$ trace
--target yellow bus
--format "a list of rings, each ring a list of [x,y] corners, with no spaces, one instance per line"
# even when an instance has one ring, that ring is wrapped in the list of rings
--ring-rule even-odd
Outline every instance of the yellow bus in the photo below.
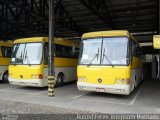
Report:
[[[15,40],[14,44],[13,51],[11,58],[11,65],[9,65],[9,83],[15,85],[30,86],[39,87],[43,87],[48,86],[48,54],[49,50],[48,43],[48,38],[46,37],[34,37],[32,38],[27,38]],[[55,48],[54,58],[55,64],[54,62],[56,82],[55,80],[56,87],[62,86],[64,83],[72,81],[77,79],[77,75],[76,71],[77,65],[78,49],[79,49],[74,42],[60,38],[55,38],[55,44],[54,42]]]
[[[77,69],[78,77],[77,85],[79,90],[84,91],[90,91],[103,92],[116,94],[120,94],[129,95],[142,80],[143,79],[142,68],[141,54],[142,54],[141,48],[134,38],[131,35],[128,31],[122,30],[113,30],[111,31],[106,31],[92,32],[84,34],[83,34],[80,48],[80,52]]]
[[[4,42],[5,41],[0,41],[0,80],[3,82],[8,82],[8,67],[10,63],[11,53],[12,55],[12,50],[13,42],[12,41],[8,41]]]

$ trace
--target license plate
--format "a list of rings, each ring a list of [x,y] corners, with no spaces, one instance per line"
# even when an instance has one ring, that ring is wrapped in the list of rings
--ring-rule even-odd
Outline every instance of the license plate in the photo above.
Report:
[[[105,89],[103,88],[96,88],[96,92],[105,92]]]

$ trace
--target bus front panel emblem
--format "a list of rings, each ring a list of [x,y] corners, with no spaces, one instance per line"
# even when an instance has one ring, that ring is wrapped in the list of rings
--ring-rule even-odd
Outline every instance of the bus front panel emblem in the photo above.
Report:
[[[23,75],[20,75],[20,78],[23,78]]]
[[[100,77],[98,80],[99,83],[102,83],[102,79]]]

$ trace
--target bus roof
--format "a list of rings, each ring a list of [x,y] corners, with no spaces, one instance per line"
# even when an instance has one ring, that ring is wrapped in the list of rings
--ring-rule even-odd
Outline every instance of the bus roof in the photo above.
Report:
[[[48,37],[33,37],[29,38],[24,38],[15,40],[14,43],[25,43],[38,42],[48,42]],[[62,39],[64,38],[54,38],[55,43],[54,41],[54,43],[68,46],[73,46],[73,41]]]
[[[82,35],[82,39],[89,38],[104,37],[111,37],[122,36],[126,36],[132,38],[132,40],[136,42],[138,45],[139,46],[140,46],[136,39],[126,30],[110,30],[106,31],[99,31],[86,33]]]
[[[0,46],[6,46],[10,47],[14,45],[12,44],[15,42],[8,40],[10,41],[0,41]]]
[[[82,39],[86,38],[90,38],[103,37],[108,37],[121,36],[128,36],[129,38],[130,35],[128,31],[126,30],[111,30],[107,31],[102,31],[92,32],[86,33],[82,35]]]

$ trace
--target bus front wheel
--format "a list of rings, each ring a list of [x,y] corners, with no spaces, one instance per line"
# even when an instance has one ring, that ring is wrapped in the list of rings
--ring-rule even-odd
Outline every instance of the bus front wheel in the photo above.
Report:
[[[8,71],[7,71],[3,74],[2,81],[2,82],[6,82],[4,83],[8,82]]]
[[[59,87],[63,86],[64,82],[64,77],[63,73],[59,73],[56,78],[56,82],[55,87]]]

